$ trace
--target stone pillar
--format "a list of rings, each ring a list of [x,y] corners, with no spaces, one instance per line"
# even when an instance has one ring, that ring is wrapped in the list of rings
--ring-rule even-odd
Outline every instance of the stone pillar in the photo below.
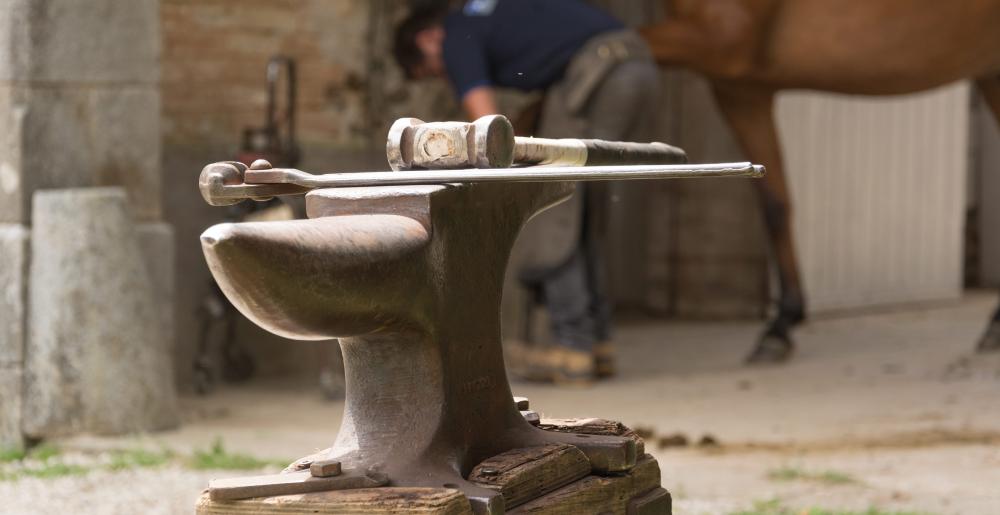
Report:
[[[129,213],[125,194],[121,188],[84,188],[40,191],[34,195],[32,253],[30,275],[29,343],[26,362],[24,426],[26,434],[35,438],[84,431],[115,434],[172,427],[177,421],[172,362],[160,311],[171,299],[160,299],[141,247],[143,240]]]
[[[36,240],[32,228],[32,196],[39,190],[109,186],[122,187],[128,200],[127,232],[144,242],[127,247],[141,260],[145,255],[144,273],[150,277],[130,284],[143,292],[119,292],[104,288],[104,305],[127,310],[130,295],[166,298],[156,309],[156,323],[106,313],[122,326],[113,327],[105,320],[103,331],[119,334],[135,334],[133,324],[146,324],[142,330],[167,339],[158,345],[144,339],[142,345],[169,346],[172,324],[173,234],[161,221],[159,56],[160,52],[159,0],[87,0],[0,0],[0,128],[0,240],[0,277],[5,285],[18,285],[22,294],[0,293],[0,446],[18,445],[19,438],[3,436],[22,424],[19,413],[34,413],[37,408],[30,399],[17,408],[10,393],[22,386],[21,374],[28,380],[45,375],[38,370],[23,369],[25,361],[32,362],[36,331],[26,331],[25,304],[63,295],[56,284],[32,285],[27,275],[28,243],[31,239],[32,259],[49,259],[72,241]],[[51,306],[50,316],[70,319],[89,309],[80,297],[64,297],[65,304]],[[100,258],[108,249],[82,246],[81,251],[90,253],[67,262],[69,276],[75,263]],[[49,436],[34,422],[32,437]],[[170,358],[158,366],[170,371]],[[174,404],[172,387],[165,405]],[[70,366],[91,366],[96,364],[84,361]],[[21,267],[7,268],[6,263],[24,263]],[[77,236],[61,233],[69,240]],[[9,245],[11,238],[22,243]],[[101,325],[100,319],[86,322]]]
[[[24,226],[17,224],[0,224],[0,449],[18,447],[22,444],[21,430],[23,357],[25,336],[25,283],[28,260],[28,231]]]

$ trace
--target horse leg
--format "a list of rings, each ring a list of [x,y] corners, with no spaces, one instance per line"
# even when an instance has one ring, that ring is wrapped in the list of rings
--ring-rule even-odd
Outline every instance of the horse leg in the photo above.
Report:
[[[977,83],[978,88],[993,113],[995,119],[1000,125],[1000,75],[979,79]],[[985,332],[978,343],[976,350],[982,352],[1000,351],[1000,307],[998,307],[993,316]]]
[[[764,179],[755,182],[769,240],[779,279],[780,295],[777,314],[759,339],[755,348],[747,359],[747,363],[774,363],[786,361],[795,349],[789,331],[805,319],[804,301],[800,282],[792,232],[792,210],[783,165],[783,159],[774,118],[774,91],[757,89],[731,83],[715,84],[714,92],[719,106],[748,158],[767,167],[767,174]]]

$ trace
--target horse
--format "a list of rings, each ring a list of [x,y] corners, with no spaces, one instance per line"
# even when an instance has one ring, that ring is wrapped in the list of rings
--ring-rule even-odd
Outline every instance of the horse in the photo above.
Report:
[[[666,20],[639,29],[660,65],[688,69],[707,77],[719,108],[749,160],[767,165],[768,175],[756,187],[768,239],[776,265],[779,290],[777,311],[747,359],[749,363],[785,362],[795,350],[790,330],[805,320],[805,304],[792,233],[793,218],[781,148],[775,123],[775,95],[783,89],[811,90],[854,95],[894,95],[914,93],[971,78],[1000,123],[1000,0],[748,0],[666,0]],[[996,310],[976,348],[980,352],[1000,350],[1000,309]]]

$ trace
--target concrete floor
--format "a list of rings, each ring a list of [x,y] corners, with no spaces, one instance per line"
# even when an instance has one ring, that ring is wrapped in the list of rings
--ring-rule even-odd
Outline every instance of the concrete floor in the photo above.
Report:
[[[628,323],[619,329],[621,377],[588,389],[565,389],[512,382],[514,394],[530,397],[533,408],[551,417],[600,416],[654,432],[646,445],[660,461],[664,486],[675,495],[675,514],[726,514],[770,499],[792,508],[916,510],[928,513],[1000,513],[1000,355],[977,356],[970,353],[996,301],[995,296],[975,293],[958,302],[877,313],[816,319],[796,333],[801,348],[791,364],[779,367],[745,369],[740,363],[761,327],[756,323]],[[137,442],[164,445],[181,452],[207,445],[221,435],[229,448],[262,457],[292,459],[332,444],[343,404],[322,401],[316,388],[300,382],[262,382],[225,390],[206,398],[185,398],[186,425],[177,431],[144,437]],[[0,483],[0,513],[188,513],[206,479],[233,473],[193,472],[170,467],[117,473],[99,472],[84,477]],[[694,442],[708,434],[720,443],[714,447],[657,448],[659,437],[681,433]],[[137,440],[78,438],[61,443],[65,449],[135,446]],[[772,476],[782,471],[792,478],[778,480]]]

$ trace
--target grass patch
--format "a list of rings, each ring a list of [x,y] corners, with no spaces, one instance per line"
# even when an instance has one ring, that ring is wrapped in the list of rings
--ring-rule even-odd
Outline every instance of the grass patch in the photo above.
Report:
[[[45,462],[52,458],[61,454],[61,450],[53,444],[45,443],[33,448],[28,452],[27,457],[36,460]]]
[[[5,448],[0,450],[0,463],[8,463],[22,460],[26,457],[26,453],[23,449],[17,448]]]
[[[144,468],[157,467],[165,464],[172,460],[175,454],[168,450],[164,450],[160,452],[154,452],[141,449],[133,449],[131,450],[121,450],[113,451],[111,455],[111,460],[107,468],[114,471],[118,471],[136,468]]]
[[[173,459],[173,453],[168,450],[153,452],[140,449],[110,451],[110,462],[105,466],[98,460],[94,459],[93,463],[65,463],[59,457],[63,454],[58,447],[48,444],[36,447],[28,452],[6,452],[0,455],[0,463],[11,463],[5,470],[0,470],[0,481],[14,481],[25,478],[53,479],[62,477],[83,475],[95,469],[102,468],[113,471],[119,471],[139,467],[153,467],[165,464]]]
[[[90,468],[78,465],[73,465],[61,463],[46,463],[38,467],[27,467],[11,471],[0,472],[0,481],[15,481],[27,477],[45,479],[52,479],[70,476],[76,476],[85,474],[91,470]]]
[[[275,460],[264,460],[245,454],[227,452],[221,438],[217,438],[209,450],[196,450],[189,461],[189,467],[198,470],[251,470],[264,468],[268,466],[276,466],[285,467],[289,462],[283,462]]]
[[[244,454],[227,451],[221,438],[217,438],[208,450],[197,450],[190,456],[180,456],[166,448],[157,451],[138,448],[113,450],[99,453],[73,453],[74,459],[70,460],[63,456],[61,449],[51,444],[44,444],[27,451],[15,449],[0,449],[0,482],[15,481],[25,478],[54,479],[62,477],[83,475],[94,470],[117,472],[138,468],[154,468],[174,463],[198,470],[254,470],[269,467],[285,467],[290,461],[267,460]]]
[[[72,465],[61,463],[47,463],[39,468],[26,468],[17,472],[16,475],[43,479],[52,479],[61,477],[82,475],[88,472],[90,469],[86,467],[78,465]]]
[[[862,482],[848,474],[838,471],[828,470],[820,472],[812,472],[792,467],[782,467],[782,468],[770,470],[767,474],[767,479],[774,481],[808,481],[832,485],[841,485],[858,484]]]
[[[932,515],[925,512],[901,511],[888,511],[873,507],[863,511],[841,510],[836,510],[821,508],[794,509],[786,506],[778,499],[770,499],[772,500],[760,501],[755,502],[752,509],[733,512],[729,515]]]

